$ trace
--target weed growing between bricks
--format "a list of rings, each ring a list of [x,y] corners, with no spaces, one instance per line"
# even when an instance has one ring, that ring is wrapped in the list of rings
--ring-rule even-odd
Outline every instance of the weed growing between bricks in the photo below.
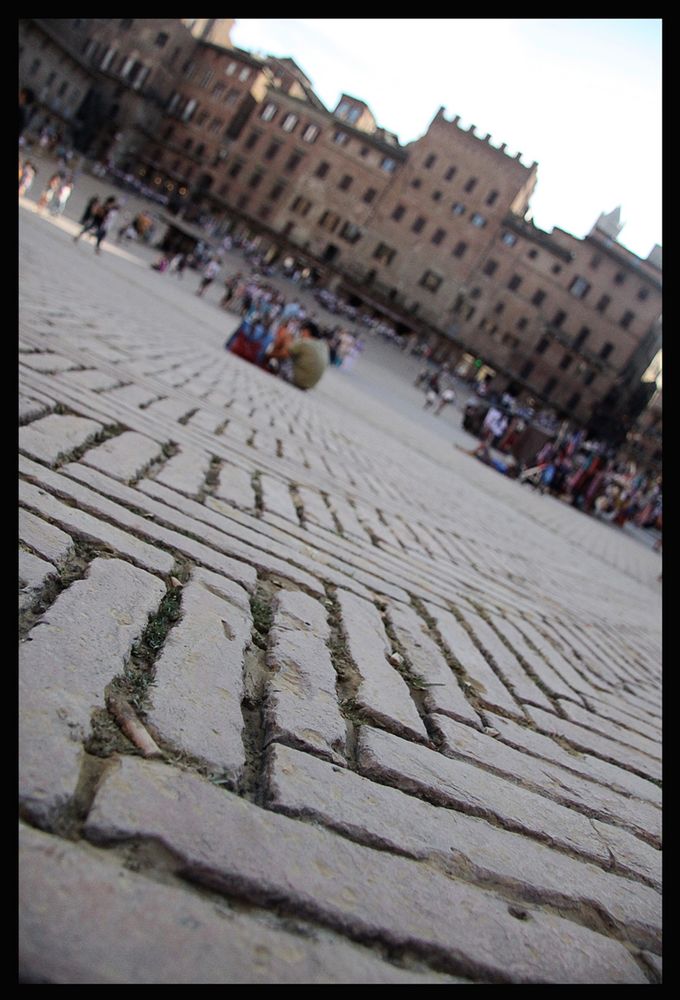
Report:
[[[250,599],[253,626],[251,635],[252,645],[246,650],[244,666],[244,695],[241,707],[244,722],[243,737],[245,756],[245,766],[238,784],[238,793],[258,804],[262,804],[265,738],[265,729],[263,709],[269,672],[266,660],[268,637],[274,618],[272,606],[277,589],[273,582],[263,577],[258,577],[257,586]]]
[[[341,537],[344,537],[344,531],[342,526],[334,509],[333,509],[329,495],[325,492],[321,492],[320,494],[324,502],[330,513],[334,523],[336,531]]]
[[[442,655],[458,681],[472,707],[481,715],[482,709],[482,703],[474,683],[463,667],[444,642],[437,628],[436,622],[428,612],[423,602],[416,596],[410,595],[412,605],[424,622],[431,637],[439,648]],[[426,727],[428,724],[427,719],[425,719]]]
[[[289,483],[289,490],[292,501],[295,508],[299,523],[302,528],[306,528],[306,521],[304,505],[298,491],[298,484],[293,482]]]
[[[368,720],[356,705],[356,696],[361,679],[349,652],[343,628],[340,610],[337,600],[337,588],[330,584],[325,584],[326,597],[323,602],[327,610],[327,621],[331,632],[326,644],[330,654],[332,663],[337,675],[336,689],[340,710],[346,722],[347,734],[347,759],[351,767],[356,767],[357,727]]]
[[[211,456],[211,460],[208,469],[203,486],[199,489],[198,501],[203,503],[208,496],[213,496],[218,486],[220,472],[223,464],[221,459],[216,456]]]
[[[179,418],[177,422],[181,425],[187,425],[189,421],[198,411],[199,407],[195,407],[186,412],[183,416]]]
[[[255,500],[255,516],[261,519],[263,512],[263,494],[261,482],[261,472],[257,470],[252,474],[251,483]]]
[[[128,429],[122,424],[116,423],[114,424],[106,425],[102,430],[91,437],[83,444],[72,450],[59,456],[53,467],[57,471],[64,465],[70,462],[77,462],[88,451],[97,446],[102,444],[106,441],[119,436]]]

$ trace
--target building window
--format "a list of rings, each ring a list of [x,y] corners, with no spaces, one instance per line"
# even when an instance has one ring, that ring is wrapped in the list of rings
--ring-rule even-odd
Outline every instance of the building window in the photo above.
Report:
[[[600,358],[605,359],[609,357],[613,350],[614,345],[610,342],[606,342],[601,349],[599,353]]]
[[[625,311],[619,323],[620,326],[624,329],[628,329],[632,323],[635,318],[635,314],[631,311]]]
[[[584,379],[584,385],[591,385],[595,379],[596,375],[595,371],[590,370],[585,373]]]
[[[369,148],[363,145],[360,149],[360,156],[363,158],[369,157],[368,156],[370,152]]]
[[[398,204],[394,209],[390,217],[395,221],[399,221],[404,215],[406,210],[404,205]]]
[[[315,142],[320,132],[320,128],[316,125],[310,123],[304,130],[301,137],[304,142],[311,143]]]
[[[538,307],[542,304],[546,297],[546,293],[541,290],[537,290],[534,294],[531,300],[532,304]]]
[[[456,246],[452,252],[452,255],[457,258],[462,258],[464,255],[468,247],[467,242],[459,241]]]
[[[372,188],[368,188],[363,196],[363,201],[368,204],[372,203],[376,196],[377,190]]]
[[[447,170],[444,176],[445,180],[449,181],[455,176],[457,169],[455,166],[450,166]]]
[[[481,289],[478,287],[476,287],[471,290],[470,294],[470,298],[475,300],[479,298],[481,295]]]
[[[206,88],[208,87],[214,78],[214,72],[210,70],[205,73],[200,85],[201,87]]]
[[[320,178],[324,178],[328,173],[330,165],[327,161],[321,161],[318,166],[315,172],[315,176]]]
[[[249,78],[250,74],[250,69],[246,68],[243,68],[238,76],[239,81],[244,82]]]
[[[503,302],[498,302],[494,308],[494,313],[498,315],[499,315],[504,311],[505,305]]]
[[[340,222],[340,218],[337,214],[327,211],[322,214],[319,220],[319,225],[330,232],[334,232]]]
[[[245,148],[249,150],[254,148],[258,141],[261,135],[261,132],[253,131],[249,136],[245,143]]]
[[[216,99],[218,99],[222,97],[225,91],[225,87],[223,83],[217,82],[213,88],[212,92],[212,96]]]
[[[649,295],[649,290],[643,287],[638,291],[637,296],[638,300],[644,301],[648,299]]]
[[[349,138],[348,134],[341,130],[339,130],[334,133],[332,137],[332,141],[336,144],[340,146],[345,146],[349,142]]]
[[[535,353],[539,354],[543,354],[548,348],[550,343],[550,339],[544,335],[537,344],[535,348]]]
[[[596,310],[601,313],[604,313],[611,301],[611,298],[607,295],[602,295],[596,305]]]
[[[486,218],[479,213],[475,213],[471,216],[470,220],[472,224],[480,228],[486,227],[487,222]]]
[[[202,127],[209,117],[207,112],[203,111],[196,116],[195,123],[196,127]]]
[[[225,69],[225,74],[230,76],[234,74],[237,68],[237,64],[235,62],[231,62]]]
[[[581,394],[575,391],[569,399],[565,407],[569,410],[574,410],[577,406],[581,398]]]
[[[281,127],[284,132],[291,133],[295,128],[298,122],[298,117],[292,113],[288,113],[284,118]]]
[[[584,278],[577,276],[573,280],[569,288],[570,293],[575,297],[582,300],[588,292],[591,286]]]
[[[195,152],[195,156],[200,157],[202,157],[205,151],[205,147],[204,143],[201,143],[196,147]]]
[[[442,198],[442,192],[437,190],[432,193],[432,200],[436,202],[440,201]]]
[[[427,221],[424,217],[420,216],[416,218],[412,227],[412,231],[416,233],[420,233],[423,229]]]
[[[222,130],[224,123],[221,119],[213,118],[210,124],[210,131],[216,134]]]
[[[302,157],[297,153],[292,153],[284,165],[284,169],[288,172],[294,171],[301,161]]]
[[[550,397],[557,385],[557,378],[552,377],[547,380],[543,390],[543,395],[546,397]]]
[[[567,370],[570,366],[573,360],[572,356],[569,354],[565,354],[561,360],[559,366],[560,370]]]
[[[414,178],[410,183],[411,187],[418,189],[420,188],[422,183],[420,179],[421,178]]]
[[[269,199],[273,201],[278,200],[284,191],[285,189],[284,185],[280,183],[276,183],[272,188],[268,196]]]
[[[567,317],[567,313],[560,309],[561,310],[557,310],[551,322],[554,327],[559,328],[562,326]]]
[[[190,99],[187,103],[182,113],[182,120],[187,123],[191,118],[196,109],[197,105],[197,101],[194,99]]]
[[[380,167],[384,172],[393,173],[396,168],[396,161],[389,157],[385,157],[381,160]]]
[[[514,274],[508,283],[508,289],[513,291],[518,290],[522,283],[522,279],[520,275]]]
[[[531,251],[530,249],[527,256],[531,259],[536,259],[538,255],[538,252],[534,249],[532,247]]]
[[[624,272],[618,271],[614,277],[614,281],[617,285],[621,285],[625,282],[626,278],[626,274]]]
[[[533,370],[534,366],[533,362],[527,362],[523,367],[520,372],[519,377],[522,379],[527,379],[530,375]]]
[[[574,340],[573,344],[573,348],[578,350],[590,334],[590,330],[586,327],[582,327],[578,334]]]
[[[303,197],[299,196],[294,201],[291,206],[291,211],[295,211],[304,216],[306,216],[313,205],[309,200]]]
[[[392,263],[396,255],[396,251],[383,243],[379,243],[373,255],[374,259],[381,261],[388,265]]]
[[[498,198],[499,193],[495,190],[492,190],[487,197],[485,204],[489,206],[494,204]]]
[[[477,183],[477,178],[473,177],[466,182],[464,189],[465,192],[472,192],[475,187]]]
[[[431,242],[436,245],[440,245],[444,240],[446,236],[446,231],[440,228],[438,228],[433,234]]]
[[[525,317],[520,317],[518,320],[516,325],[518,330],[523,330],[527,327],[528,323],[528,319]]]
[[[228,173],[231,178],[236,178],[241,171],[243,167],[243,163],[237,160],[231,167]]]
[[[251,189],[256,189],[262,181],[263,176],[260,172],[255,172],[250,178],[248,185]]]
[[[512,247],[516,245],[517,241],[517,237],[512,233],[508,232],[504,232],[501,237],[501,241],[507,246]]]
[[[340,232],[340,237],[350,243],[355,244],[360,239],[362,234],[360,229],[352,223],[346,222]]]
[[[465,210],[465,205],[458,202],[453,202],[451,210],[453,215],[460,215],[464,214]]]
[[[498,265],[496,261],[489,259],[485,264],[483,269],[483,273],[488,276],[492,276],[496,272]]]
[[[434,294],[440,287],[442,283],[442,277],[428,270],[423,275],[419,283],[421,287],[425,288]]]
[[[339,189],[346,191],[351,187],[353,180],[352,175],[345,174],[340,181],[338,185]]]
[[[603,259],[602,255],[599,253],[595,253],[590,261],[590,267],[593,269],[597,269],[601,263]]]
[[[261,119],[268,122],[272,120],[275,116],[278,109],[276,104],[272,103],[267,103],[264,107],[260,115]]]
[[[556,275],[560,273],[562,269],[561,265],[557,264],[554,264],[551,269],[552,273]]]
[[[430,169],[434,164],[436,160],[436,154],[431,154],[426,157],[423,165],[426,169]]]
[[[272,160],[276,155],[281,147],[280,143],[273,141],[267,148],[264,155],[265,159]]]

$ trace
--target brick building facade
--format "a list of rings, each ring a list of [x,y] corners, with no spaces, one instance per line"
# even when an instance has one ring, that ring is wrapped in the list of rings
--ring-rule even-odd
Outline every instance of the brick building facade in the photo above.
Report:
[[[172,197],[174,210],[211,216],[216,232],[238,231],[258,239],[268,257],[293,254],[313,267],[321,282],[392,320],[399,332],[415,331],[462,371],[488,372],[497,387],[530,397],[612,439],[620,436],[646,405],[640,378],[661,345],[661,248],[644,261],[618,243],[618,214],[603,215],[583,240],[559,229],[543,233],[527,217],[538,169],[471,128],[463,129],[440,108],[422,137],[402,147],[395,135],[378,126],[366,102],[344,93],[332,112],[322,104],[302,70],[290,59],[257,56],[232,45],[229,34],[233,21],[164,19],[25,19],[20,24],[20,82],[36,91],[41,105],[73,130],[94,157],[110,156]]]

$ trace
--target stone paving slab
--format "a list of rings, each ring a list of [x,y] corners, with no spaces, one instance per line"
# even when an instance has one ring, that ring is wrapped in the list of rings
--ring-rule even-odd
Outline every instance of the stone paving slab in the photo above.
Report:
[[[70,983],[658,983],[661,978],[661,720],[659,555],[628,536],[493,473],[452,445],[470,446],[453,411],[438,422],[424,414],[401,353],[368,337],[359,380],[329,370],[313,392],[302,393],[224,351],[224,340],[240,319],[217,308],[218,289],[198,300],[184,283],[166,281],[149,267],[155,250],[106,244],[98,258],[71,243],[90,179],[84,176],[62,218],[36,216],[26,198],[20,209],[20,574],[23,578],[20,673],[21,981]],[[228,253],[226,266],[242,270],[242,258]]]

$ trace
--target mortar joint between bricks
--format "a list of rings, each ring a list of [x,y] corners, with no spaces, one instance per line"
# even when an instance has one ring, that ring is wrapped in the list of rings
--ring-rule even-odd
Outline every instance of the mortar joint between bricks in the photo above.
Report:
[[[361,678],[349,651],[335,585],[326,582],[324,586],[326,595],[323,603],[327,610],[327,621],[329,628],[329,636],[326,644],[336,673],[336,692],[340,711],[345,721],[347,736],[347,762],[353,770],[357,768],[358,727],[367,721],[359,711],[356,701],[357,693],[361,682]]]

